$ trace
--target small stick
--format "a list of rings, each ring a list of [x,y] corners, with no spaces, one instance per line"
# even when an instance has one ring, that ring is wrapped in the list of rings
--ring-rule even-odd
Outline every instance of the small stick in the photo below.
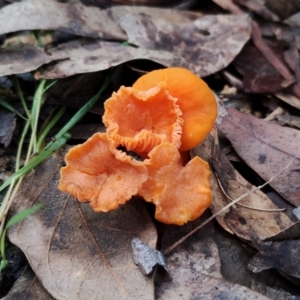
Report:
[[[253,207],[238,203],[235,203],[239,206],[250,209],[258,211],[269,212],[281,212],[286,210],[286,208],[268,209],[257,208]],[[215,176],[217,180],[218,186],[220,187],[221,191],[227,199],[231,201],[231,202],[234,201],[227,193],[223,187],[223,186],[217,173],[214,171]]]
[[[286,166],[272,177],[266,182],[263,185],[253,188],[249,191],[236,199],[235,200],[224,207],[201,224],[195,228],[190,232],[172,245],[165,250],[163,251],[164,255],[168,254],[169,253],[175,248],[183,242],[189,237],[200,229],[205,225],[215,218],[217,216],[221,214],[238,202],[249,195],[253,192],[257,190],[259,190],[264,187],[275,179],[278,175],[284,171],[289,168],[292,163],[296,158],[296,156],[291,159],[291,160]]]

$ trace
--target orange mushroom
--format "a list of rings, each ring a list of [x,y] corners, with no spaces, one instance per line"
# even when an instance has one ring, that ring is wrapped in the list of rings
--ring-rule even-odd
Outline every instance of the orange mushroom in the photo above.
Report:
[[[150,151],[157,145],[164,143],[171,143],[179,148],[181,139],[182,127],[183,122],[181,116],[182,114],[177,104],[177,99],[173,97],[165,90],[163,86],[158,86],[155,84],[145,91],[139,91],[129,87],[122,86],[117,93],[113,93],[112,97],[107,100],[104,104],[105,110],[103,117],[103,122],[107,128],[107,133],[119,144],[125,146],[127,150],[131,150],[137,153],[146,153]]]
[[[65,158],[67,166],[61,169],[61,177],[58,188],[62,191],[66,191],[83,203],[89,201],[96,212],[106,212],[116,208],[120,205],[131,199],[132,196],[137,194],[141,186],[147,179],[147,169],[142,162],[137,161],[117,149],[118,144],[105,133],[96,133],[83,144],[74,147],[70,149]]]
[[[149,154],[149,159],[143,160],[148,172],[148,180],[144,183],[139,191],[139,195],[149,202],[153,202],[156,206],[155,218],[160,221],[167,224],[173,224],[182,225],[187,222],[198,218],[210,205],[212,198],[212,194],[210,184],[210,177],[211,173],[208,164],[199,157],[195,157],[191,160],[183,167],[181,163],[181,158],[180,153],[174,145],[170,144],[161,144],[153,149]]]
[[[212,92],[204,81],[187,69],[175,67],[173,68],[160,69],[148,73],[142,76],[133,84],[133,88],[141,91],[145,91],[159,84],[163,84],[170,95],[178,99],[177,103],[182,113],[182,117],[184,121],[183,125],[180,150],[185,151],[194,147],[204,140],[206,136],[213,127],[217,116],[217,104],[214,96]]]

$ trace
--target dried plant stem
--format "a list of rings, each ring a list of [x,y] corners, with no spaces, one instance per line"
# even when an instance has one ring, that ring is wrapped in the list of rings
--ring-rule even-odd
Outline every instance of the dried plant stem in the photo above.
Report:
[[[295,155],[287,165],[262,185],[251,189],[251,190],[244,194],[239,197],[224,207],[201,224],[191,231],[186,235],[162,252],[165,254],[165,255],[169,253],[175,248],[182,243],[189,237],[200,229],[205,225],[215,218],[217,216],[221,214],[240,201],[255,191],[261,189],[273,181],[277,176],[290,167],[292,163],[297,157]]]
[[[237,205],[245,208],[254,210],[258,211],[269,212],[281,212],[286,210],[285,208],[269,209],[267,209],[257,208],[242,204],[238,203],[236,203]],[[220,181],[220,179],[217,173],[215,171],[214,173],[217,180],[218,186],[220,187],[221,191],[228,200],[232,202],[234,201],[227,193],[223,187],[223,186]]]

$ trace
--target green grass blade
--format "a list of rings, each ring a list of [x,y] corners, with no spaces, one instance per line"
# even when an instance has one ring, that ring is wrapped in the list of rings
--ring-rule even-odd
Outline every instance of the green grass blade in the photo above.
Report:
[[[64,113],[66,108],[65,107],[61,107],[59,110],[47,125],[41,134],[37,142],[37,149],[40,150],[43,142],[50,130],[54,127],[57,122],[62,116]]]
[[[6,230],[10,227],[21,221],[30,215],[34,213],[42,207],[44,205],[41,203],[36,205],[35,205],[30,208],[24,210],[11,217],[9,221],[7,223],[5,227],[5,231]]]
[[[70,134],[65,134],[60,138],[50,143],[48,148],[44,150],[39,154],[33,158],[24,166],[7,179],[0,187],[0,191],[1,191],[5,188],[15,179],[15,180],[26,174],[45,160],[51,156],[54,152],[62,147],[70,137]]]
[[[45,83],[46,85],[46,80],[42,79],[34,95],[31,113],[31,133],[33,138],[31,140],[33,144],[33,151],[35,152],[39,151],[38,150],[36,146],[36,136],[38,124],[39,117],[40,111],[42,104],[42,100],[44,91]]]
[[[31,215],[41,208],[44,205],[42,203],[35,205],[32,207],[24,210],[18,213],[11,218],[7,223],[2,233],[0,240],[0,253],[1,257],[0,270],[0,275],[2,271],[4,269],[5,269],[8,264],[5,254],[5,243],[6,235],[8,228],[16,224],[24,219],[30,215]]]
[[[21,114],[12,106],[10,104],[0,97],[0,105],[10,111],[14,113],[23,119],[26,120],[26,118]]]

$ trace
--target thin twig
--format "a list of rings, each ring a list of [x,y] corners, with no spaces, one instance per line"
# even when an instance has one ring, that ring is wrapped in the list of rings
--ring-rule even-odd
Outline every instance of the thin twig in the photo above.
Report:
[[[255,191],[261,189],[271,182],[280,174],[284,171],[289,168],[292,163],[297,157],[295,155],[287,165],[262,185],[251,189],[251,190],[239,197],[232,202],[227,205],[220,210],[194,229],[182,238],[169,247],[165,250],[163,252],[165,255],[169,253],[175,248],[183,242],[189,237],[200,229],[205,225],[215,218],[217,216],[221,214],[238,202],[246,197]]]
[[[257,208],[246,205],[240,203],[236,203],[236,205],[253,210],[267,212],[281,212],[286,210],[286,208],[268,209]],[[232,202],[235,200],[233,199],[228,195],[223,186],[217,173],[217,172],[214,171],[215,176],[219,187],[220,187],[221,192],[223,193],[226,198]]]

